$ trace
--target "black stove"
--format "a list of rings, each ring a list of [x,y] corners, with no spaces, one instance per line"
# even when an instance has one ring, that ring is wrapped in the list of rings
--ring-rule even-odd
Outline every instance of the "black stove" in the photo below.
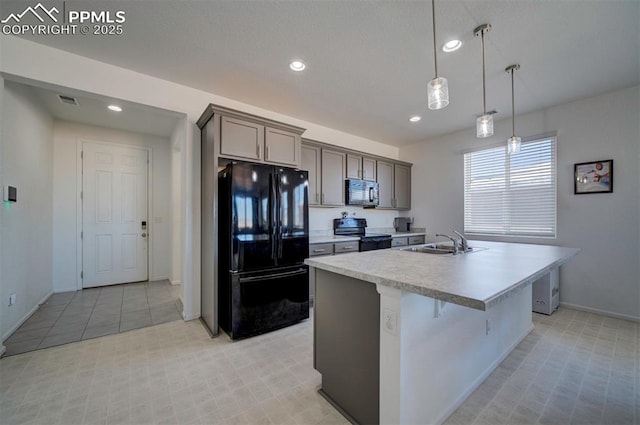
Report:
[[[365,251],[391,248],[392,237],[388,234],[366,233],[367,224],[366,219],[362,218],[345,217],[344,219],[333,219],[334,235],[343,236],[357,236],[360,238],[359,245],[359,251]]]

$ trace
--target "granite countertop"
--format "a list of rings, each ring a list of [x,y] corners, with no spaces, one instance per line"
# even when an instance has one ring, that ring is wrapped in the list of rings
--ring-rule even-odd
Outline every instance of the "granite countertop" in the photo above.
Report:
[[[565,263],[580,252],[580,249],[544,245],[520,244],[480,241],[469,241],[470,246],[487,249],[455,256],[428,254],[389,249],[343,254],[335,256],[308,258],[305,263],[314,267],[380,285],[391,287],[479,310],[486,310],[519,289],[543,276],[551,270]]]

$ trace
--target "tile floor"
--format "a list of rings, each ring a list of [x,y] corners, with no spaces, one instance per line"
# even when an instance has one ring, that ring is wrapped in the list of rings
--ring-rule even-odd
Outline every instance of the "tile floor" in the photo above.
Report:
[[[35,350],[117,333],[182,319],[178,295],[167,279],[161,281],[143,282],[88,289],[80,291],[53,294],[22,326],[3,343],[7,349],[5,356],[9,356]]]
[[[5,424],[266,424],[348,424],[316,391],[321,377],[312,367],[312,325],[310,321],[264,335],[232,343],[225,336],[212,340],[198,321],[184,322],[180,321],[0,359],[0,423]],[[640,420],[640,347],[639,324],[562,308],[550,317],[534,314],[535,329],[447,421],[446,425],[465,424],[638,424]]]

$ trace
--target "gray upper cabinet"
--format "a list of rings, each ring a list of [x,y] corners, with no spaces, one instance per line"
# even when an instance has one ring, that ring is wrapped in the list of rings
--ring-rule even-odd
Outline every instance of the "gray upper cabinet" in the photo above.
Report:
[[[202,129],[210,120],[214,120],[216,131],[215,137],[216,153],[219,157],[295,167],[300,167],[301,161],[301,136],[305,129],[217,105],[209,104],[196,124]]]
[[[351,153],[347,153],[347,178],[352,179],[359,179],[371,181],[376,181],[376,160],[374,159]]]
[[[326,149],[321,149],[321,195],[320,200],[322,205],[333,206],[343,206],[345,203],[345,193],[346,163],[346,154],[342,152]]]
[[[320,197],[321,183],[320,179],[321,165],[321,148],[316,146],[302,145],[301,168],[308,171],[308,180],[309,184],[308,189],[309,205],[320,205]]]
[[[348,179],[362,179],[362,156],[351,154],[347,154],[347,175],[346,173]]]
[[[374,158],[362,157],[362,179],[369,181],[377,181],[377,175],[376,170],[377,166],[377,162]]]
[[[263,158],[262,148],[264,144],[264,126],[259,124],[242,120],[223,116],[221,120],[221,135],[220,154],[224,156],[229,156],[261,161]]]
[[[402,210],[411,208],[411,167],[408,165],[377,160],[377,180],[379,184],[379,208],[401,209]]]
[[[266,127],[265,130],[265,138],[264,143],[265,145],[264,160],[268,162],[295,166],[299,165],[298,151],[300,144],[300,136],[294,133],[274,128]]]
[[[394,164],[394,195],[395,202],[394,207],[397,209],[411,209],[411,167],[399,164]]]
[[[379,208],[394,208],[394,163],[378,160],[377,163],[377,181],[379,185]]]

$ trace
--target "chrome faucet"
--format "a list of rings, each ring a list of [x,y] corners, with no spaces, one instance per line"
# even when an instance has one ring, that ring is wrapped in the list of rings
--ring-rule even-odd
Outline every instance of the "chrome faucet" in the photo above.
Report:
[[[458,252],[459,248],[459,241],[456,239],[448,235],[444,234],[437,234],[434,236],[439,237],[443,237],[447,238],[452,241],[454,250],[453,254],[455,255]]]
[[[460,237],[460,248],[462,251],[463,252],[467,252],[469,249],[469,247],[467,239],[459,232],[454,230],[453,233],[454,233]]]

